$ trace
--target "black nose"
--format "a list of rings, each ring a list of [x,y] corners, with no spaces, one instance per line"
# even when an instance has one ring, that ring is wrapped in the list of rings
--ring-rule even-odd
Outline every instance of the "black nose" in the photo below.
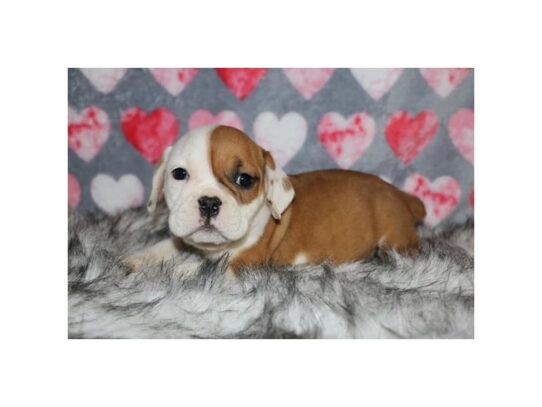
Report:
[[[207,218],[216,217],[218,214],[222,203],[220,199],[216,197],[210,197],[204,196],[197,200],[199,204],[199,209],[201,216]]]

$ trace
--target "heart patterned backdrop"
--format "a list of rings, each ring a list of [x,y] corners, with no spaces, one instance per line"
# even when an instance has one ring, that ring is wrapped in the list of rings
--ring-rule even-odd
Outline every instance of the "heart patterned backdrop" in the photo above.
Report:
[[[428,211],[427,225],[434,226],[453,221],[460,222],[474,215],[474,71],[466,68],[412,69],[243,69],[239,68],[203,69],[188,68],[164,69],[68,69],[68,192],[69,206],[83,210],[98,209],[111,214],[144,204],[149,192],[153,168],[163,149],[191,128],[209,123],[222,123],[243,129],[259,144],[270,151],[288,174],[326,168],[352,169],[373,173],[422,199]]]

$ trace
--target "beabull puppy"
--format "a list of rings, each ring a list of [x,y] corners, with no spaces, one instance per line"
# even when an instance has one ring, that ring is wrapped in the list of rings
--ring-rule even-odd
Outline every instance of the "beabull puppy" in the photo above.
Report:
[[[152,212],[163,194],[169,211],[168,223],[172,237],[126,259],[131,268],[137,269],[145,262],[166,260],[178,254],[183,245],[191,246],[207,257],[216,258],[228,253],[230,270],[236,273],[243,267],[272,263],[282,265],[329,262],[336,264],[358,260],[370,256],[377,249],[415,253],[418,247],[416,227],[425,218],[425,209],[421,201],[373,175],[348,170],[323,170],[292,175],[287,175],[275,162],[271,154],[260,147],[239,129],[221,125],[200,127],[190,131],[165,150],[154,174],[148,208]]]

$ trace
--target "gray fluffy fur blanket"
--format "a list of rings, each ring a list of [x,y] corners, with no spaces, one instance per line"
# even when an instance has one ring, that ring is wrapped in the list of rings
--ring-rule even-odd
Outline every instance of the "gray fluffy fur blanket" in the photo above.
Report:
[[[473,222],[444,228],[438,232],[423,230],[422,251],[415,259],[395,254],[338,266],[327,265],[278,268],[269,266],[243,272],[237,281],[225,275],[225,258],[217,262],[205,261],[190,253],[182,254],[178,259],[148,268],[143,272],[129,273],[119,263],[120,256],[151,244],[167,236],[166,210],[162,209],[152,217],[141,210],[133,210],[114,217],[101,214],[69,212],[68,275],[68,333],[70,338],[472,338],[474,333]],[[183,264],[200,260],[201,265],[195,272],[183,273]]]

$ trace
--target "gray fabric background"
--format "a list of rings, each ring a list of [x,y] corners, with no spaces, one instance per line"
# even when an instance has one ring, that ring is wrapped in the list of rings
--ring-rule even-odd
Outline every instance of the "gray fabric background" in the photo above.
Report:
[[[366,153],[350,168],[385,176],[400,188],[408,174],[417,172],[432,180],[443,175],[453,176],[461,185],[461,201],[455,211],[442,223],[460,222],[474,214],[469,201],[469,195],[474,186],[473,167],[457,150],[448,136],[447,124],[450,116],[461,107],[474,108],[474,74],[472,70],[450,95],[444,98],[436,94],[421,75],[419,69],[405,69],[390,91],[377,101],[373,100],[353,77],[349,69],[337,69],[322,89],[309,100],[304,99],[288,80],[281,69],[270,69],[253,92],[245,100],[239,100],[224,84],[213,69],[200,69],[195,77],[179,95],[174,97],[159,84],[147,69],[129,69],[111,93],[104,94],[96,90],[79,69],[68,69],[68,105],[78,111],[94,104],[106,111],[111,122],[109,137],[99,154],[89,162],[82,161],[73,151],[69,150],[69,172],[77,178],[81,185],[81,199],[78,210],[96,209],[89,190],[91,179],[99,173],[108,174],[116,178],[129,173],[135,174],[145,186],[145,199],[148,195],[153,167],[124,137],[120,124],[122,112],[136,105],[146,111],[164,106],[177,115],[182,133],[187,132],[189,116],[196,110],[204,108],[215,114],[223,110],[235,111],[242,121],[246,132],[253,137],[253,123],[260,112],[271,111],[279,117],[292,110],[303,115],[308,124],[308,135],[302,148],[284,168],[288,174],[323,168],[338,168],[318,140],[317,126],[322,116],[329,111],[335,111],[346,117],[351,114],[366,111],[374,118],[376,127],[375,138]],[[405,110],[413,114],[429,108],[439,116],[440,125],[436,136],[411,164],[406,165],[396,158],[386,141],[384,131],[388,118],[399,110]]]

